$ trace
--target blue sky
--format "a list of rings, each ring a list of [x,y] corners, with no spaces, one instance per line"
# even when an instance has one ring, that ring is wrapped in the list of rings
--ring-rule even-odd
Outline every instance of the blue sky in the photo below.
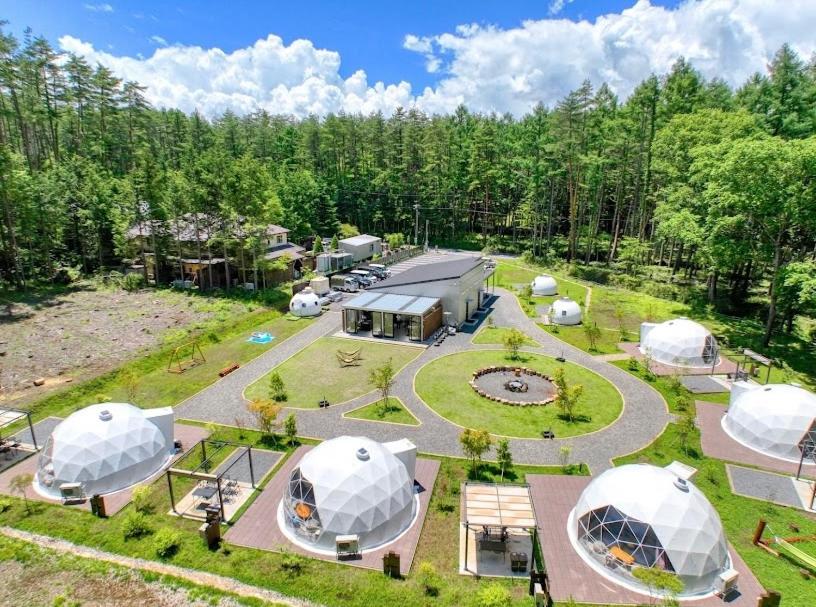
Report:
[[[13,31],[20,35],[27,25],[55,43],[60,36],[68,34],[94,43],[96,48],[119,54],[149,56],[158,45],[151,38],[157,35],[168,43],[221,48],[227,52],[245,47],[271,33],[279,35],[288,43],[297,38],[310,39],[316,47],[337,50],[342,56],[341,75],[347,76],[357,69],[364,69],[371,80],[390,82],[406,80],[421,88],[434,83],[438,77],[425,71],[423,58],[404,49],[402,45],[405,34],[429,35],[452,30],[458,25],[472,23],[493,24],[506,29],[518,26],[525,20],[552,17],[548,0],[501,1],[497,0],[439,1],[419,0],[410,3],[379,1],[305,1],[297,2],[261,1],[169,1],[149,0],[128,2],[113,0],[0,0],[0,15],[9,21]],[[557,16],[563,18],[592,19],[601,14],[619,11],[634,4],[633,0],[576,0],[564,3]],[[651,4],[674,7],[678,1],[656,1]]]
[[[622,100],[649,74],[665,74],[680,55],[691,61],[705,78],[721,77],[736,88],[756,71],[763,71],[781,44],[788,42],[805,59],[815,52],[816,0],[471,0],[401,3],[378,1],[313,2],[154,0],[0,0],[0,18],[10,21],[10,30],[19,35],[27,25],[50,40],[59,50],[84,56],[92,64],[103,63],[120,77],[147,85],[147,99],[157,107],[173,107],[214,117],[228,110],[241,114],[264,109],[272,113],[301,116],[342,111],[391,114],[397,107],[416,107],[428,113],[448,113],[463,103],[473,111],[524,114],[539,102],[551,106],[586,79],[596,87],[605,81]]]

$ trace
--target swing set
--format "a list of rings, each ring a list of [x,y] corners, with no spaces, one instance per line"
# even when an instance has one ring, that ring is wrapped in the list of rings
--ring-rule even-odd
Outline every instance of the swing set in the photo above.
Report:
[[[200,347],[198,339],[181,345],[174,349],[168,363],[167,371],[171,373],[182,374],[188,369],[206,362],[206,360]]]

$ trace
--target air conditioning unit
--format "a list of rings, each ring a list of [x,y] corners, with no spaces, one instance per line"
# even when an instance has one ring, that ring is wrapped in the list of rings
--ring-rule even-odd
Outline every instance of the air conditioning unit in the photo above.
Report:
[[[62,483],[59,488],[63,504],[75,504],[84,502],[85,497],[82,483],[76,482],[72,482],[70,483]]]
[[[338,558],[342,557],[355,556],[360,553],[359,546],[359,536],[355,534],[353,535],[340,535],[336,536],[336,553]]]
[[[715,583],[715,593],[724,599],[732,592],[737,590],[739,573],[733,569],[728,569],[722,572],[718,577]]]

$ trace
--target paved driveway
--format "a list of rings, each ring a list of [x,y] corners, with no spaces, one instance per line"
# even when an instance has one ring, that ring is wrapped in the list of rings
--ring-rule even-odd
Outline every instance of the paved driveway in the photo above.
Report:
[[[560,340],[541,328],[523,312],[513,294],[497,287],[491,314],[496,325],[517,327],[537,341],[541,347],[523,349],[528,352],[554,356],[564,356],[568,361],[582,365],[611,381],[623,395],[624,409],[618,420],[600,431],[583,436],[552,440],[534,439],[511,439],[510,446],[516,463],[549,465],[558,464],[560,447],[568,444],[572,449],[571,461],[587,463],[595,474],[610,467],[612,458],[642,449],[657,437],[671,419],[662,396],[654,389],[631,375]],[[458,439],[461,428],[439,416],[422,401],[413,390],[414,376],[421,367],[440,356],[471,349],[495,349],[500,347],[471,344],[471,334],[462,333],[448,339],[439,347],[429,347],[397,375],[392,393],[404,403],[422,424],[414,427],[343,418],[343,412],[377,401],[377,394],[372,392],[348,402],[325,409],[287,409],[281,414],[296,413],[299,435],[323,439],[344,435],[365,435],[381,442],[406,437],[416,444],[421,452],[453,456],[462,456]],[[246,418],[242,389],[319,337],[336,332],[340,323],[340,314],[332,310],[312,325],[178,406],[176,416],[233,425],[237,417]]]

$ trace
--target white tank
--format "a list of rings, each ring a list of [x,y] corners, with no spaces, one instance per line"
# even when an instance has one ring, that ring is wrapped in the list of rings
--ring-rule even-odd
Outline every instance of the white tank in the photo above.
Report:
[[[320,296],[327,294],[330,290],[329,278],[325,276],[319,276],[314,278],[310,282],[310,286],[314,293]]]
[[[310,286],[306,288],[294,295],[290,301],[289,307],[290,311],[293,315],[302,317],[319,315],[321,311],[320,301],[317,295]]]
[[[551,275],[538,275],[531,283],[531,287],[534,295],[539,296],[549,296],[557,294],[557,282]]]
[[[579,304],[568,297],[563,297],[553,302],[550,314],[550,319],[553,324],[564,325],[576,325],[581,323],[581,310]]]

